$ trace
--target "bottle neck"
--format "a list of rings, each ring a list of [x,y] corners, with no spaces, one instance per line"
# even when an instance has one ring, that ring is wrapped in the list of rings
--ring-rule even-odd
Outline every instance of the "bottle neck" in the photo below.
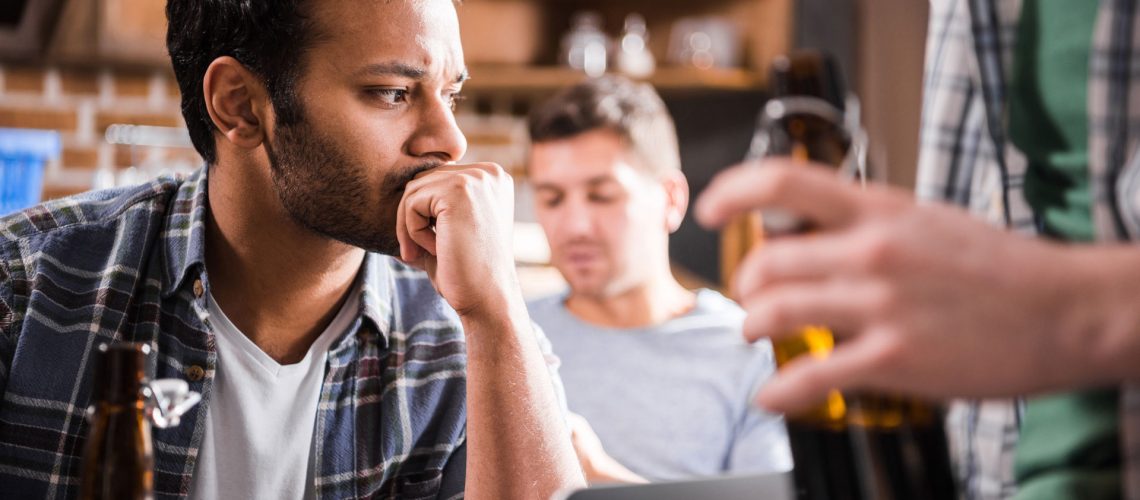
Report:
[[[88,422],[94,428],[107,428],[121,425],[142,426],[148,433],[152,423],[147,414],[147,406],[145,400],[137,399],[136,400],[117,402],[103,401],[95,402],[88,410]]]
[[[144,412],[146,408],[146,401],[141,399],[125,401],[97,401],[92,406],[93,410],[96,414],[101,413],[110,414],[124,412]]]
[[[145,394],[146,390],[136,383],[134,384],[126,384],[108,388],[101,394],[96,394],[93,399],[92,403],[96,405],[121,406],[142,406],[147,398]]]
[[[106,403],[125,405],[132,405],[149,397],[145,367],[146,356],[149,352],[149,346],[143,344],[127,343],[101,345],[95,361],[91,400],[93,404]]]

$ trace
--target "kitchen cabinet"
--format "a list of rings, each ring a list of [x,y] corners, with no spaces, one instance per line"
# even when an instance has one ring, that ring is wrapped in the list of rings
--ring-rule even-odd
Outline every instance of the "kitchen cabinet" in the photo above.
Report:
[[[570,20],[577,12],[592,11],[602,16],[604,32],[616,39],[628,14],[637,13],[645,18],[649,33],[648,46],[658,62],[656,73],[646,79],[664,92],[702,90],[755,90],[763,88],[771,60],[788,51],[791,41],[791,18],[794,7],[792,0],[711,0],[700,2],[685,0],[465,0],[458,8],[466,59],[473,76],[467,92],[486,93],[549,93],[585,76],[565,68],[558,61],[561,38],[570,28]],[[704,69],[671,65],[668,56],[670,40],[679,20],[711,17],[727,21],[736,31],[740,56],[733,67]]]

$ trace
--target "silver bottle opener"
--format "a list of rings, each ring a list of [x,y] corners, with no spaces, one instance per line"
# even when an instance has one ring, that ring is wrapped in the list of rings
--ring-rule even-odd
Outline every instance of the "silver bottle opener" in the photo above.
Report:
[[[153,380],[149,384],[151,394],[152,408],[150,415],[152,421],[155,426],[161,429],[178,426],[180,422],[180,417],[188,411],[201,400],[201,396],[198,392],[190,391],[188,383],[182,379],[169,378]]]

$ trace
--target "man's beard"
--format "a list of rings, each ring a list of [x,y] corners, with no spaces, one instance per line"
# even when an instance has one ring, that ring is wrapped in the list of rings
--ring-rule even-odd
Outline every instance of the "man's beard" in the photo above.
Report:
[[[405,185],[421,172],[436,167],[438,163],[425,164],[386,174],[377,188],[368,184],[367,167],[349,160],[347,155],[330,139],[319,134],[303,118],[294,123],[277,127],[276,141],[265,143],[275,190],[286,211],[295,222],[318,234],[370,251],[399,256],[399,246],[395,231],[397,207],[402,198]],[[369,207],[369,200],[375,199],[375,189],[379,190],[379,207]]]

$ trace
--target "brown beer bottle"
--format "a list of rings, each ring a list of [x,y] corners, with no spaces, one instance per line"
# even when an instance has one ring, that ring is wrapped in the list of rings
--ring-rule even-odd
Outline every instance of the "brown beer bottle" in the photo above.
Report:
[[[151,437],[151,424],[146,411],[150,395],[145,373],[145,360],[151,349],[148,345],[135,343],[101,344],[95,354],[91,406],[88,410],[89,426],[81,465],[80,499],[87,500],[149,500],[153,498],[153,463]]]
[[[786,417],[794,464],[793,476],[798,500],[862,500],[957,499],[940,409],[928,403],[908,398],[876,394],[843,394],[833,390],[822,404],[807,412]],[[857,111],[850,108],[836,62],[824,52],[804,51],[776,61],[772,73],[773,98],[764,108],[750,154],[754,156],[782,156],[836,167],[838,175],[862,182],[866,179],[862,163]],[[827,356],[836,342],[830,330],[823,326],[805,326],[797,336],[773,342],[778,367],[799,355]],[[811,231],[810,224],[786,213],[764,211],[763,218],[766,237]]]

